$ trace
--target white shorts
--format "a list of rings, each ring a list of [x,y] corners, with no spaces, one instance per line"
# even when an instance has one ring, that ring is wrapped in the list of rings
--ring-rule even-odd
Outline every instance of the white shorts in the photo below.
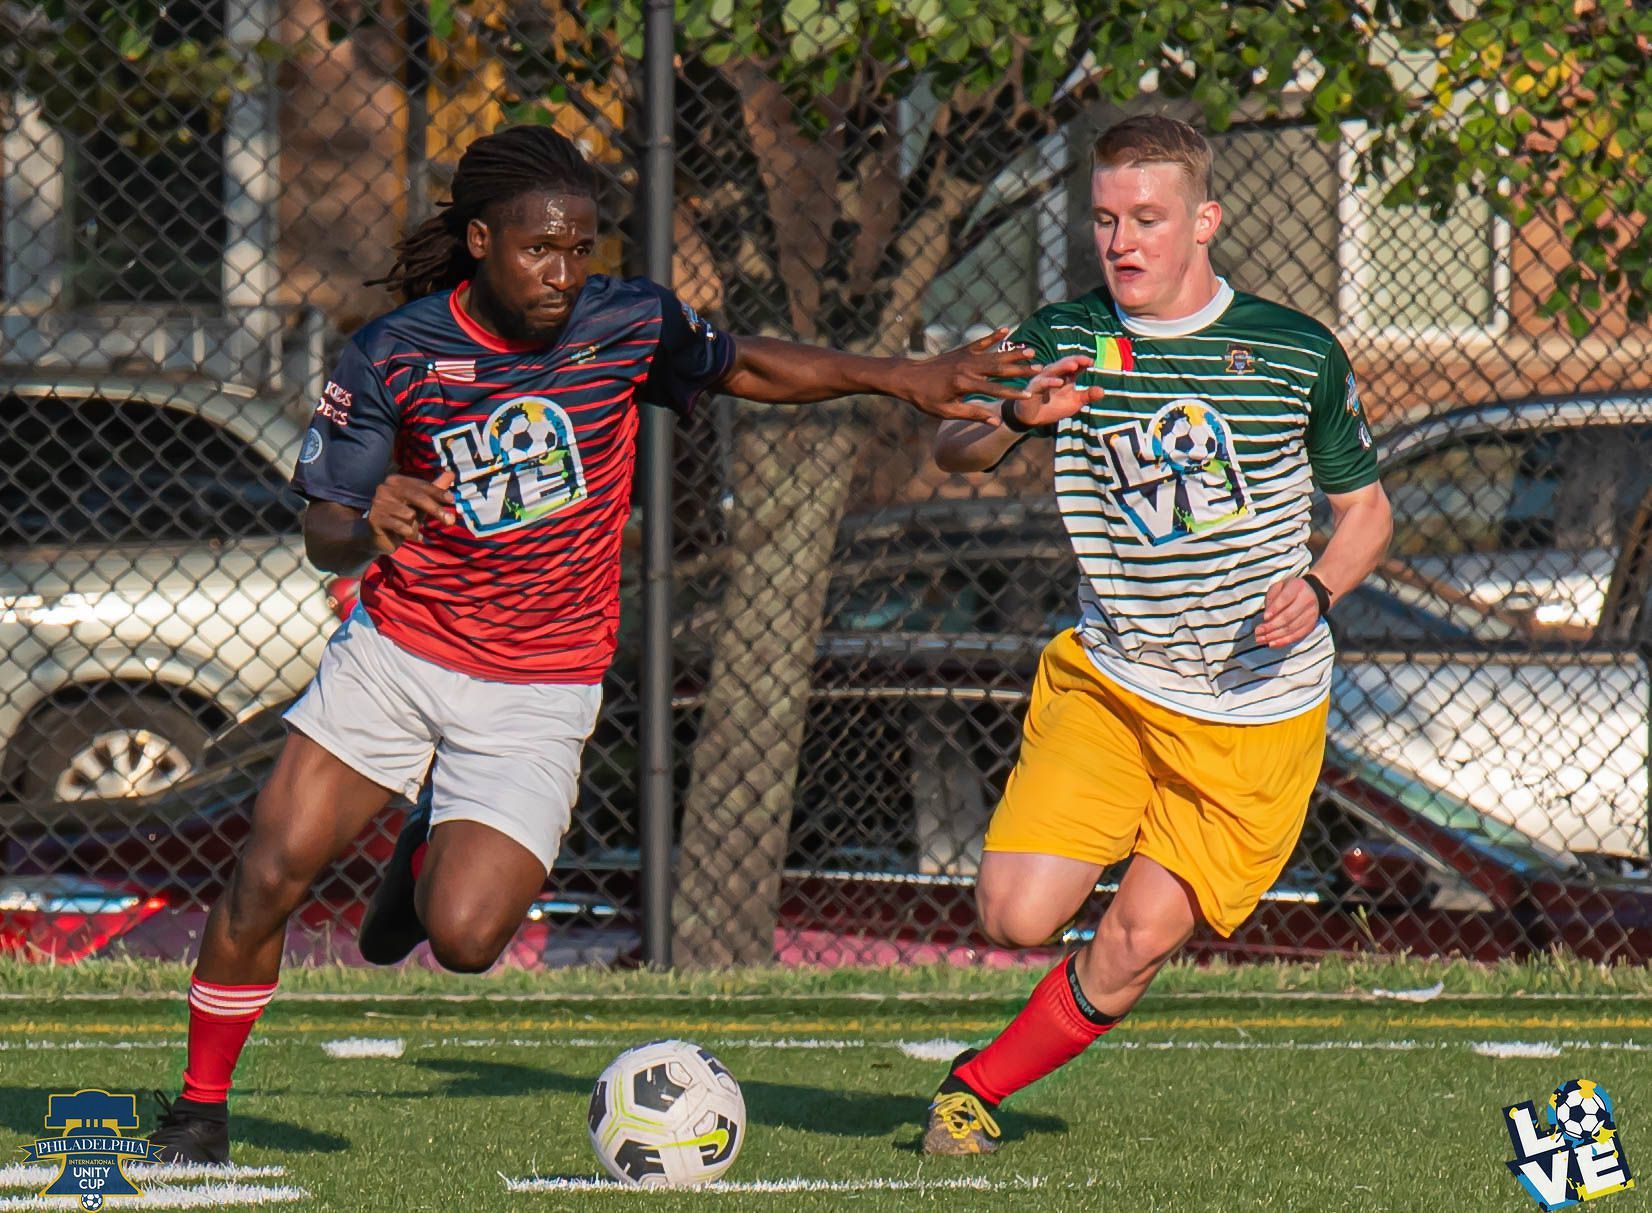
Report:
[[[595,726],[601,700],[600,685],[516,684],[488,681],[448,669],[411,654],[383,636],[360,606],[331,638],[309,689],[284,715],[288,722],[363,776],[415,800],[429,772],[432,783],[432,825],[454,820],[473,820],[497,829],[535,854],[550,871],[567,828],[577,795],[582,748]]]

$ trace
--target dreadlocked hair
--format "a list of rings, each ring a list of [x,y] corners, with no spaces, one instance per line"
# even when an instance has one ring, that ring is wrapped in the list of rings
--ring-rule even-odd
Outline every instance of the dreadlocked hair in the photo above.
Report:
[[[383,278],[368,281],[366,285],[385,285],[408,301],[459,285],[475,274],[476,262],[467,249],[468,222],[523,195],[539,192],[595,197],[594,171],[574,143],[549,127],[518,124],[471,142],[459,162],[451,187],[451,201],[438,203],[441,209],[397,243],[395,264]]]

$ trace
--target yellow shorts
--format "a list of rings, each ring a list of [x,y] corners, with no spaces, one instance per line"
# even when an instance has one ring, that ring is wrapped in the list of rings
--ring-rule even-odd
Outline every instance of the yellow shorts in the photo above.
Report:
[[[984,839],[986,851],[1052,854],[1107,866],[1133,853],[1150,857],[1190,885],[1205,920],[1223,937],[1233,934],[1283,870],[1297,842],[1324,755],[1328,702],[1280,722],[1245,725],[1211,722],[1184,715],[1146,700],[1098,673],[1071,630],[1057,637],[1042,654],[1026,718],[1020,754]]]

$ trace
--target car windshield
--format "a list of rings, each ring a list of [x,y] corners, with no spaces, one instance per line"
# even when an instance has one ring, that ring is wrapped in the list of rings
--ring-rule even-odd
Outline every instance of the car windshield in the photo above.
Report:
[[[294,534],[299,530],[302,502],[287,482],[286,474],[227,432],[196,415],[142,401],[8,397],[0,402],[0,457],[8,473],[0,479],[0,547],[59,546],[201,541]]]

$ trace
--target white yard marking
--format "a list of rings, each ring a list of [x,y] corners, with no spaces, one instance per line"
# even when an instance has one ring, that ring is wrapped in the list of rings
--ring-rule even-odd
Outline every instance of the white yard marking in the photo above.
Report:
[[[975,1191],[980,1192],[1030,1191],[1046,1186],[1044,1180],[1037,1177],[1014,1177],[998,1180],[981,1177],[965,1177],[934,1180],[878,1179],[836,1181],[799,1179],[766,1181],[719,1181],[693,1190],[710,1194],[775,1194],[817,1192],[826,1193]],[[683,1188],[633,1188],[611,1180],[594,1178],[533,1176],[515,1179],[502,1175],[509,1193],[531,1193],[586,1194],[611,1192],[637,1195],[681,1193]]]
[[[192,1187],[174,1187],[163,1185],[148,1188],[141,1197],[124,1197],[110,1200],[106,1207],[123,1211],[138,1209],[189,1209],[215,1207],[246,1207],[306,1200],[310,1194],[304,1189],[291,1186],[262,1186],[234,1183],[208,1183]],[[0,1197],[0,1211],[25,1210],[47,1210],[58,1213],[79,1207],[71,1198],[61,1196],[43,1197],[37,1195],[24,1197]]]
[[[280,1002],[329,1003],[570,1004],[625,1001],[700,1003],[920,1002],[937,1004],[1013,1002],[1026,992],[973,992],[951,991],[877,993],[858,991],[769,994],[698,994],[617,990],[612,993],[561,993],[526,991],[519,993],[429,993],[277,991]],[[1152,1003],[1211,1000],[1366,1002],[1399,992],[1382,991],[1201,990],[1154,993]],[[1509,994],[1445,991],[1441,981],[1439,998],[1455,1001],[1574,1002],[1652,1001],[1652,992],[1611,992],[1595,994],[1522,992]],[[0,991],[0,1002],[182,1002],[188,998],[185,992],[148,991],[127,993],[71,992],[32,993]],[[1027,986],[1029,992],[1042,971],[1029,968]]]
[[[916,1060],[936,1062],[944,1061],[949,1062],[965,1049],[969,1047],[966,1043],[947,1039],[932,1039],[912,1042],[904,1041],[896,1042],[897,1047],[903,1054]]]
[[[210,1180],[233,1180],[274,1178],[286,1175],[286,1167],[279,1165],[255,1167],[233,1166],[206,1166],[198,1164],[134,1164],[128,1164],[127,1173],[139,1185],[171,1181],[201,1179]],[[0,1189],[25,1188],[38,1189],[45,1186],[57,1177],[60,1168],[41,1165],[11,1164],[0,1168]]]
[[[1443,981],[1425,988],[1393,990],[1378,988],[1371,991],[1373,997],[1416,1003],[1431,1001],[1440,997],[1444,991]]]
[[[1473,1052],[1480,1055],[1496,1058],[1551,1058],[1559,1056],[1561,1050],[1558,1045],[1545,1042],[1505,1041],[1484,1041],[1473,1044]]]
[[[349,1059],[372,1058],[401,1058],[407,1046],[402,1038],[361,1038],[357,1037],[328,1041],[321,1045],[328,1057]]]

